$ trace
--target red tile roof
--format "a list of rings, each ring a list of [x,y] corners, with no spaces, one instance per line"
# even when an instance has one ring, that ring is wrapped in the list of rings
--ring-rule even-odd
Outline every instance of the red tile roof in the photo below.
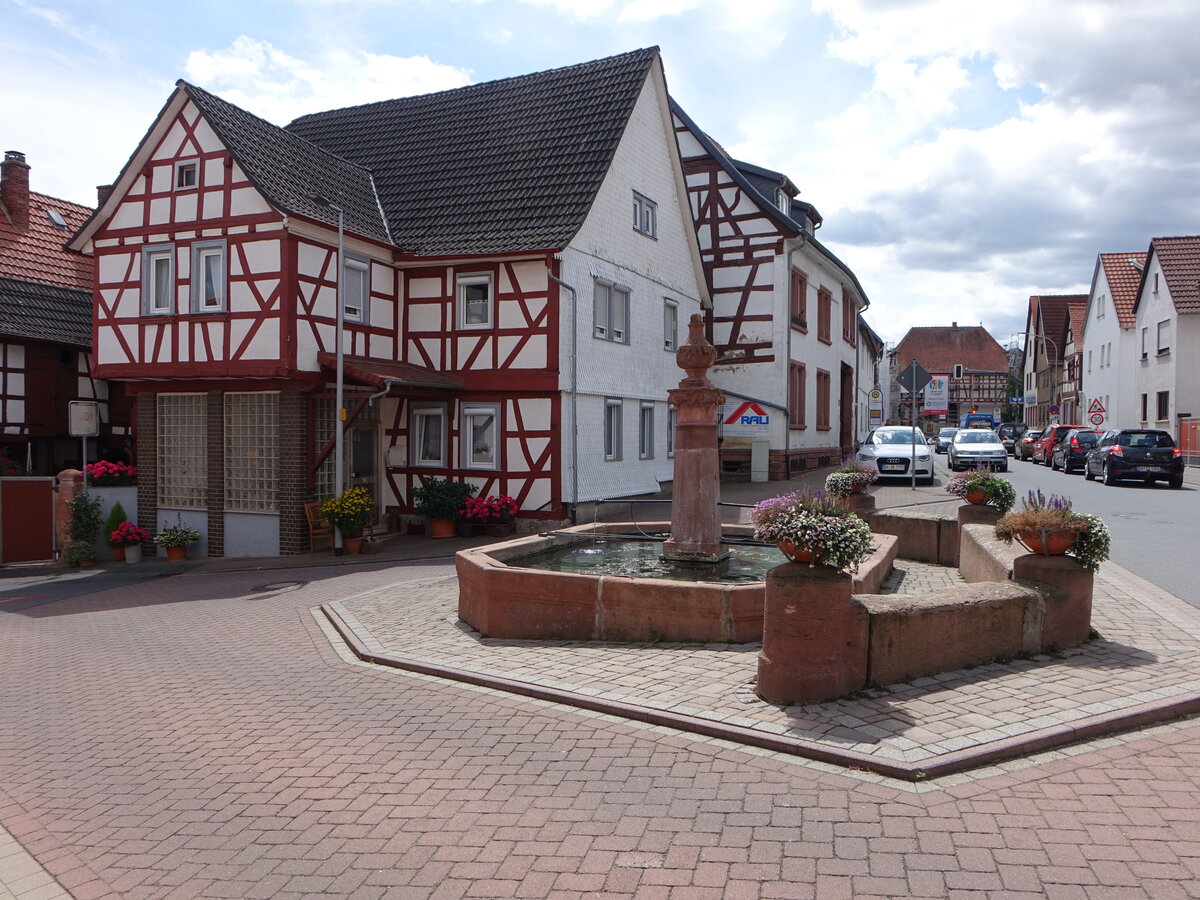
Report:
[[[1121,327],[1133,327],[1135,323],[1134,307],[1136,302],[1142,272],[1147,256],[1145,252],[1118,253],[1100,253],[1099,257],[1105,273],[1114,307]]]
[[[911,328],[898,345],[896,351],[897,366],[902,370],[914,359],[931,374],[949,374],[957,363],[969,370],[996,372],[1008,372],[1008,358],[1006,352],[982,326],[930,326]]]
[[[1045,346],[1047,358],[1051,364],[1057,364],[1064,348],[1068,322],[1071,320],[1073,306],[1086,307],[1088,295],[1042,295],[1036,298],[1031,298],[1031,303],[1036,299],[1041,326],[1037,333],[1048,339]]]
[[[1180,237],[1159,237],[1151,240],[1151,250],[1158,257],[1176,311],[1180,313],[1200,312],[1200,236],[1184,236]]]
[[[1077,352],[1082,347],[1083,335],[1083,327],[1086,316],[1087,307],[1085,298],[1085,303],[1069,303],[1069,320],[1070,332],[1073,337]]]
[[[84,206],[31,191],[29,195],[29,210],[30,224],[27,230],[15,229],[6,214],[0,213],[0,276],[30,282],[54,285],[92,292],[92,259],[64,249],[63,245],[93,212]],[[66,223],[66,228],[55,227],[48,215],[49,210],[56,211]]]

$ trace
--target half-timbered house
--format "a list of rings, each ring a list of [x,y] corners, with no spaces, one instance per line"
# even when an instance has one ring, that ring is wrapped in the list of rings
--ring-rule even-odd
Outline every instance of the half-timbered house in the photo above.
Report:
[[[114,387],[91,374],[92,317],[91,266],[87,258],[65,250],[63,244],[92,212],[86,207],[30,190],[29,167],[22,152],[7,151],[0,166],[0,458],[0,474],[15,472],[48,475],[82,463],[82,443],[69,435],[68,408],[72,400],[93,400],[99,404],[101,434],[89,443],[89,459],[95,461],[102,454],[125,460],[129,435],[129,409],[119,385]]]
[[[709,335],[719,354],[712,378],[728,395],[721,452],[726,473],[749,468],[754,440],[769,440],[769,475],[781,480],[798,471],[837,462],[857,445],[856,384],[870,374],[859,371],[859,315],[869,302],[854,273],[815,236],[823,221],[815,207],[798,199],[798,188],[786,175],[731,158],[675,103],[673,119],[713,305],[708,318]],[[738,411],[752,403],[765,414],[739,429]]]
[[[193,85],[180,82],[103,202],[71,244],[95,257],[96,375],[122,380],[137,399],[141,520],[153,527],[179,518],[201,530],[207,555],[266,555],[307,550],[302,503],[329,494],[334,482],[331,449],[338,419],[346,431],[348,482],[368,485],[382,508],[408,513],[413,485],[430,475],[474,481],[483,493],[515,496],[524,517],[562,520],[577,502],[653,491],[671,476],[671,417],[664,397],[680,376],[673,353],[687,317],[709,303],[658,51],[653,48],[576,66],[443,92],[310,115],[281,129]],[[333,407],[337,297],[341,297],[347,400],[343,415]],[[344,233],[344,259],[337,259],[339,225]]]

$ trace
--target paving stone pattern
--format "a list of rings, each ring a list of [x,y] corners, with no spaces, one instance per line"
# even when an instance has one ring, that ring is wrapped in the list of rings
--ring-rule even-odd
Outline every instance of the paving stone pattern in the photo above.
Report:
[[[1146,702],[1200,691],[1200,612],[1125,570],[1106,564],[1096,583],[1093,622],[1104,638],[1057,654],[998,662],[868,691],[865,695],[820,705],[780,706],[761,701],[752,690],[760,645],[621,644],[487,640],[457,620],[457,583],[452,577],[373,593],[334,606],[372,650],[408,659],[479,672],[809,740],[878,757],[912,763]],[[904,560],[887,587],[904,592],[945,587],[959,580],[956,570]]]
[[[253,592],[263,573],[173,577],[0,615],[0,825],[75,898],[524,897],[754,898],[927,897],[1174,898],[1200,894],[1200,806],[1193,781],[1200,758],[1200,727],[1184,723],[1041,758],[988,777],[911,786],[608,718],[348,661],[311,614],[314,605],[371,593],[404,607],[447,588],[447,567],[411,566],[375,570],[293,569],[288,578],[309,582],[291,591]]]

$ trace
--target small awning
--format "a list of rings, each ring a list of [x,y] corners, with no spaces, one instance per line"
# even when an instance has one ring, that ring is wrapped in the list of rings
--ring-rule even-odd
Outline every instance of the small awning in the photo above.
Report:
[[[382,389],[391,383],[399,386],[453,390],[460,390],[463,386],[460,380],[425,369],[402,363],[350,356],[343,356],[343,369],[345,377],[360,383]],[[320,352],[317,359],[320,365],[331,372],[336,372],[336,357],[334,353]]]

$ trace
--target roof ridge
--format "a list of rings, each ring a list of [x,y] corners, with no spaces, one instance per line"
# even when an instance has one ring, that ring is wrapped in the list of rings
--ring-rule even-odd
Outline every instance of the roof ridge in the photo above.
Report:
[[[443,98],[448,95],[475,91],[511,82],[529,80],[553,74],[564,73],[593,66],[604,65],[641,55],[650,56],[661,52],[657,44],[651,46],[580,63],[474,83],[444,90],[384,99],[363,104],[355,104],[307,114],[295,118],[284,128],[290,130],[290,125],[314,120],[324,116],[343,113],[353,110],[361,110],[434,98]]]

